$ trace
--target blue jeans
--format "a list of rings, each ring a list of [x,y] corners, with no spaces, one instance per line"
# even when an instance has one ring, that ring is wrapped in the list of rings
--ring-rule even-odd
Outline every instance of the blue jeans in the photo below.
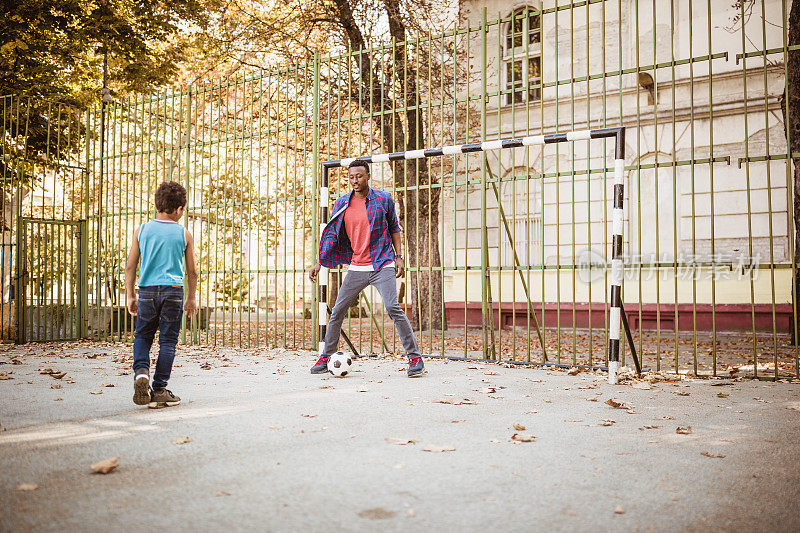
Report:
[[[149,369],[150,363],[150,351],[156,331],[159,330],[159,352],[152,384],[153,389],[165,389],[170,376],[182,321],[184,288],[164,285],[140,287],[138,293],[138,306],[136,320],[136,328],[133,346],[134,358],[133,367],[134,371],[141,368]]]

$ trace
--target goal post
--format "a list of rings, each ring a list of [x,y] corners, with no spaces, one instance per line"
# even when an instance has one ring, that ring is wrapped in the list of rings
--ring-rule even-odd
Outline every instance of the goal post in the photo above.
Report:
[[[612,218],[609,319],[608,332],[608,383],[616,384],[619,365],[620,340],[622,313],[623,246],[624,192],[625,126],[535,135],[508,139],[500,139],[482,142],[389,153],[374,154],[321,162],[319,195],[320,201],[320,239],[327,224],[329,213],[328,202],[329,196],[329,170],[340,167],[347,167],[354,161],[363,161],[369,163],[384,163],[524,147],[594,139],[613,138],[615,142],[613,176],[613,195]],[[323,351],[329,311],[327,304],[328,268],[322,267],[318,277],[318,300],[319,352]]]

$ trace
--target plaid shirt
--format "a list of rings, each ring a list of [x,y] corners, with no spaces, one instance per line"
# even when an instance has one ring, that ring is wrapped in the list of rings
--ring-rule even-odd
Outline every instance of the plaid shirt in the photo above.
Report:
[[[390,193],[376,189],[370,188],[366,198],[365,206],[370,227],[370,239],[369,248],[372,265],[375,271],[379,271],[383,266],[395,259],[395,254],[391,238],[391,234],[402,231],[395,210],[395,203]],[[332,214],[321,235],[319,259],[321,265],[328,268],[334,267],[340,264],[350,264],[353,253],[352,247],[344,226],[344,213],[349,204],[353,190],[336,199]]]

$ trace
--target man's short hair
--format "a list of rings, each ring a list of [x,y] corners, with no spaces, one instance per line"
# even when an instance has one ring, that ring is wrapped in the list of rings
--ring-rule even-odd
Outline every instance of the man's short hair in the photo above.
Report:
[[[155,193],[155,204],[158,212],[164,212],[170,214],[174,212],[178,207],[186,206],[187,200],[187,190],[178,182],[171,181],[161,183]]]
[[[363,167],[368,175],[370,174],[369,164],[364,160],[354,160],[348,165],[348,169],[351,169],[357,167]]]

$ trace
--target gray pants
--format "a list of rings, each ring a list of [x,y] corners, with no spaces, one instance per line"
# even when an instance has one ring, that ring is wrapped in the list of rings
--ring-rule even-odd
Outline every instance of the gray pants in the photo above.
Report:
[[[408,357],[421,357],[420,350],[408,319],[398,302],[396,291],[396,270],[392,267],[386,267],[379,271],[348,271],[338,293],[336,301],[326,329],[324,355],[330,356],[335,353],[337,349],[343,321],[348,310],[356,301],[362,290],[371,285],[377,289],[383,300],[386,311],[392,319]]]

